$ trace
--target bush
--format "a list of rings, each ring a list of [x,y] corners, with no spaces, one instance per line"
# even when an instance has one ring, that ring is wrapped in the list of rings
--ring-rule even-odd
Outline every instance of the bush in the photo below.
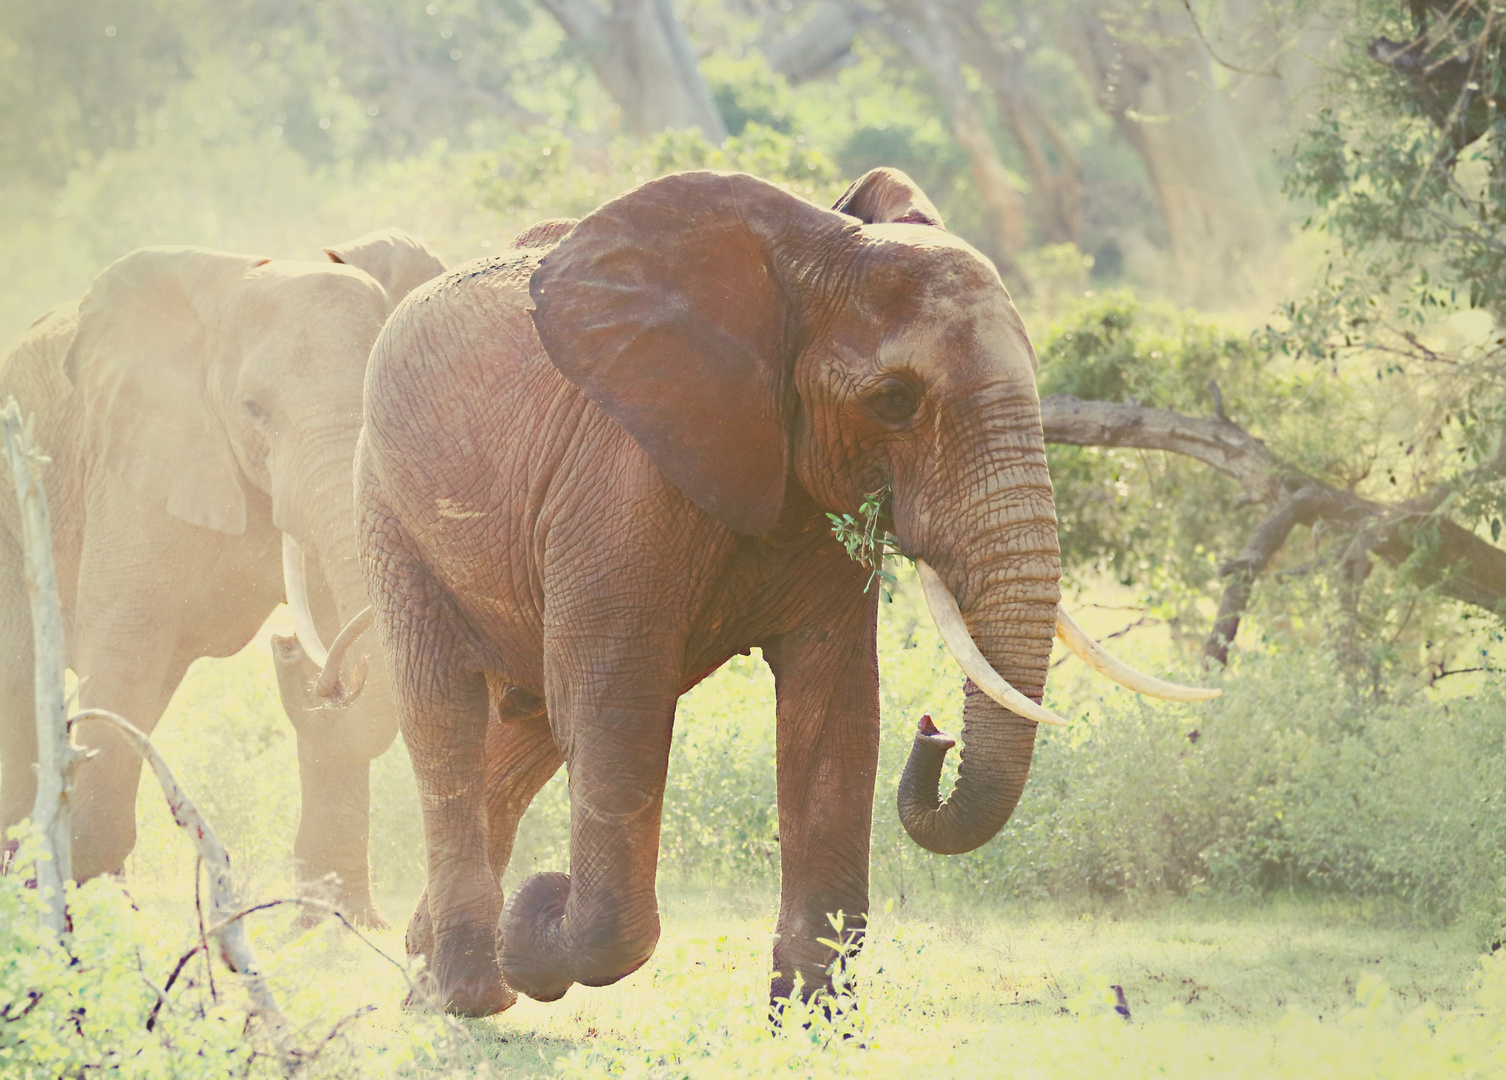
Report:
[[[243,988],[221,965],[217,985],[203,978],[203,954],[192,959],[175,983],[168,982],[180,958],[199,939],[191,911],[181,926],[164,925],[136,908],[115,879],[99,878],[66,890],[71,929],[60,941],[38,923],[40,896],[20,872],[0,875],[0,1074],[10,1080],[55,1080],[103,1073],[126,1080],[199,1080],[287,1076],[282,1058],[265,1031],[248,1019]],[[396,1033],[365,1031],[362,1046],[345,1038],[370,1004],[343,1013],[326,988],[304,989],[310,967],[330,973],[327,930],[309,930],[269,952],[265,933],[258,949],[292,1027],[293,1043],[300,1048],[300,1078],[384,1076],[435,1063],[434,1048],[448,1037],[442,1020],[413,1016]],[[23,824],[16,865],[23,868],[35,858],[34,834]],[[379,983],[362,985],[361,992],[391,995],[395,989]],[[466,1059],[464,1048],[446,1047],[457,1062]]]
[[[1489,687],[1475,698],[1374,701],[1352,694],[1330,656],[1306,650],[1238,653],[1221,700],[1178,706],[1053,676],[1049,703],[1078,721],[1063,731],[1042,729],[1025,797],[1000,836],[980,850],[957,857],[936,857],[914,846],[898,823],[893,796],[918,716],[929,712],[944,730],[960,730],[961,680],[905,575],[901,586],[881,620],[882,743],[872,854],[875,900],[944,902],[977,899],[1200,895],[1236,896],[1297,888],[1393,899],[1425,918],[1476,918],[1485,940],[1502,930],[1495,916],[1506,865],[1506,745],[1497,724],[1506,696]],[[677,718],[661,838],[661,874],[672,881],[774,889],[778,884],[773,679],[756,657],[738,658],[683,699]],[[560,776],[528,814],[514,869],[565,867],[568,808]]]

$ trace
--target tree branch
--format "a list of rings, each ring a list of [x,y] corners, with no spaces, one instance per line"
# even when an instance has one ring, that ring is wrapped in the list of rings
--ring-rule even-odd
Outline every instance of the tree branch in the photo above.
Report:
[[[1046,442],[1084,446],[1109,446],[1169,451],[1194,458],[1230,476],[1259,502],[1275,503],[1311,480],[1267,450],[1263,442],[1228,420],[1187,416],[1170,410],[1124,403],[1085,400],[1066,395],[1053,395],[1041,400],[1042,418]]]
[[[1506,613],[1506,553],[1439,512],[1449,488],[1438,488],[1417,499],[1392,505],[1377,502],[1308,475],[1275,454],[1259,439],[1228,419],[1187,416],[1171,410],[1125,403],[1086,400],[1055,394],[1042,400],[1042,424],[1047,443],[1156,450],[1190,456],[1239,482],[1250,502],[1274,507],[1238,555],[1228,563],[1222,576],[1229,578],[1214,631],[1204,652],[1223,662],[1254,582],[1295,526],[1325,520],[1357,533],[1364,529],[1364,547],[1394,567],[1405,568],[1417,581],[1443,595],[1494,614]]]
[[[1322,493],[1316,485],[1308,485],[1278,506],[1257,528],[1239,554],[1220,569],[1220,576],[1226,584],[1214,625],[1204,645],[1204,656],[1222,666],[1227,666],[1228,654],[1251,594],[1254,582],[1286,540],[1292,529],[1299,524],[1310,525],[1316,516]]]

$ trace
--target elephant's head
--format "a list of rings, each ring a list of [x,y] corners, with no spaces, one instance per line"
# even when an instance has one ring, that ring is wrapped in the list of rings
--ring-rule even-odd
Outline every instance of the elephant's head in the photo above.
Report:
[[[1055,719],[1039,705],[1058,622],[1060,561],[1035,378],[1037,359],[1024,326],[991,262],[944,228],[940,215],[909,178],[893,170],[874,170],[854,184],[831,211],[750,176],[701,172],[673,175],[641,186],[584,218],[541,264],[531,281],[537,330],[552,360],[590,399],[624,428],[688,497],[735,531],[758,535],[776,527],[793,484],[825,511],[855,513],[868,493],[889,489],[888,519],[905,553],[918,559],[943,630],[967,673],[963,760],[955,790],[944,805],[936,798],[941,759],[951,741],[929,729],[919,736],[901,787],[901,817],[914,840],[934,852],[963,852],[989,841],[1012,814],[1028,774],[1037,721]]]
[[[138,249],[98,275],[81,302],[79,327],[65,365],[86,411],[92,458],[139,499],[142,513],[162,512],[218,533],[243,534],[251,517],[267,518],[283,534],[287,593],[308,652],[321,654],[304,578],[303,551],[315,553],[333,596],[314,586],[327,626],[336,627],[365,606],[365,590],[355,558],[352,462],[361,422],[363,376],[370,348],[395,303],[413,286],[444,269],[442,261],[428,246],[394,229],[327,250],[328,262],[273,260],[190,247]]]

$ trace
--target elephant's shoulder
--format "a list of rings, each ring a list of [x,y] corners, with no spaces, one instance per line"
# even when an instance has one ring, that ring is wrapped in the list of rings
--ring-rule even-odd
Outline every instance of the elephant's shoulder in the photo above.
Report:
[[[525,319],[530,303],[529,280],[544,252],[532,249],[506,252],[460,264],[412,291],[395,312],[385,334],[391,346],[405,347],[421,340],[433,341],[432,331],[439,327],[467,338],[478,334],[487,338]]]

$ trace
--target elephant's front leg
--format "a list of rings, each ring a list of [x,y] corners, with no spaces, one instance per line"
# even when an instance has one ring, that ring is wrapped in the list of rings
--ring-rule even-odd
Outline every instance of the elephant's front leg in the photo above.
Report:
[[[822,614],[822,621],[781,637],[764,650],[777,680],[777,788],[781,861],[781,902],[774,948],[770,1001],[789,998],[798,973],[805,995],[830,986],[835,950],[818,940],[838,938],[830,918],[840,913],[843,939],[855,947],[861,940],[867,917],[870,833],[879,741],[879,713],[874,596],[859,596]]]
[[[371,723],[366,715],[324,708],[325,703],[314,697],[311,687],[320,670],[307,657],[296,638],[272,636],[271,644],[283,707],[296,733],[301,791],[300,814],[293,848],[299,888],[317,895],[329,889],[329,878],[333,875],[333,900],[341,912],[362,925],[384,929],[386,924],[371,897],[368,860],[370,759],[363,751],[362,741],[351,736],[352,721]]]
[[[562,996],[572,983],[605,986],[633,972],[651,956],[661,931],[654,888],[665,777],[684,652],[684,643],[610,627],[593,636],[588,631],[565,640],[546,641],[546,678],[549,716],[568,765],[571,806],[570,874],[535,874],[510,897],[499,930],[498,950],[508,984],[536,999],[549,1002]]]

